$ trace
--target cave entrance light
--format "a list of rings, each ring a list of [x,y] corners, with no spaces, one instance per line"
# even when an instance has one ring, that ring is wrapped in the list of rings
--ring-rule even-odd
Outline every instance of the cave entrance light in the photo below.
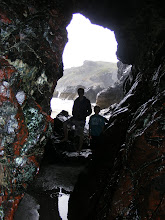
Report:
[[[73,75],[66,77],[66,73],[69,68],[75,67],[79,67],[83,65],[84,61],[100,61],[116,63],[118,61],[116,56],[117,44],[114,33],[110,30],[101,26],[95,25],[91,23],[89,19],[85,17],[81,14],[77,13],[78,14],[73,14],[73,17],[70,23],[66,28],[68,32],[68,42],[64,49],[63,56],[64,72],[64,76],[58,81],[53,97],[51,101],[51,106],[52,112],[51,117],[54,118],[61,110],[65,110],[71,113],[73,101],[64,99],[65,100],[57,100],[57,94],[61,93],[67,86],[74,86],[81,85],[85,87],[87,86],[82,83],[87,82],[87,79],[74,78]],[[117,80],[117,75],[113,75],[114,80]],[[93,82],[92,81],[88,88],[92,86]]]
[[[108,29],[98,25],[92,24],[89,19],[80,14],[73,14],[73,17],[70,23],[67,27],[68,35],[68,42],[65,47],[63,54],[63,57],[64,69],[83,65],[84,60],[96,61],[117,62],[116,52],[117,48],[117,43],[115,37],[114,32]]]
[[[67,86],[72,86],[76,88],[78,84],[79,85],[86,86],[83,82],[89,81],[87,79],[83,79],[79,77],[77,79],[72,73],[67,76],[67,70],[73,67],[79,67],[83,65],[85,61],[98,61],[111,62],[117,64],[116,49],[117,51],[117,43],[113,32],[107,29],[100,26],[91,24],[90,20],[86,18],[80,14],[73,14],[73,17],[70,23],[67,27],[68,35],[68,42],[65,47],[63,55],[64,72],[64,76],[58,81],[57,86],[54,93],[54,96],[51,101],[51,105],[52,113],[51,117],[54,118],[63,110],[69,111],[70,116],[72,112],[73,100],[65,99],[64,95],[64,100],[56,95],[62,93]],[[67,216],[67,207],[68,197],[60,198],[58,202],[59,208],[59,212],[65,216]],[[114,79],[118,78],[115,74]],[[92,82],[89,87],[93,85]],[[61,206],[63,208],[61,211]]]

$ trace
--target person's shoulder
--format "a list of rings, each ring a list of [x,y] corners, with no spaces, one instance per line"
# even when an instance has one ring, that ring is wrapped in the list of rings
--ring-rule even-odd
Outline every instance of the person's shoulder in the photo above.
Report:
[[[90,103],[90,101],[85,95],[84,98],[85,101]]]
[[[89,122],[93,120],[95,117],[95,115],[91,115],[89,119]]]
[[[79,101],[79,97],[78,97],[73,101],[75,102]]]
[[[101,115],[97,115],[102,119],[105,120],[105,117]]]

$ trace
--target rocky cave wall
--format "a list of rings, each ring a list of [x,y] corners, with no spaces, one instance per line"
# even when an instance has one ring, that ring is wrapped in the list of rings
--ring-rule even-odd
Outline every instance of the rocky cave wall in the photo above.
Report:
[[[124,90],[125,96],[115,109],[109,121],[109,125],[104,135],[105,142],[100,153],[88,170],[80,179],[89,190],[89,194],[85,188],[80,188],[79,180],[69,203],[69,219],[91,219],[162,219],[165,215],[164,181],[165,181],[164,169],[165,123],[164,119],[165,107],[165,71],[164,52],[165,26],[164,5],[163,1],[150,0],[138,1],[106,1],[86,0],[60,1],[56,0],[48,1],[22,0],[18,2],[14,0],[0,1],[0,24],[1,28],[0,51],[0,156],[0,218],[11,219],[19,201],[27,187],[39,170],[39,166],[43,153],[43,147],[52,130],[52,121],[49,115],[50,111],[50,102],[57,80],[63,75],[62,54],[67,38],[66,27],[70,21],[72,13],[78,12],[88,17],[92,22],[114,30],[118,44],[117,56],[123,63],[132,65],[132,70],[124,84]],[[82,198],[80,204],[73,202],[77,196]],[[87,187],[93,183],[91,188]]]
[[[125,96],[116,108],[109,120],[109,125],[104,134],[104,143],[99,153],[94,162],[90,164],[86,172],[81,175],[69,203],[69,219],[75,219],[79,216],[79,220],[84,219],[96,220],[105,219],[164,219],[165,213],[164,209],[165,205],[164,189],[165,183],[164,151],[165,143],[165,109],[164,105],[165,101],[165,77],[164,73],[165,67],[164,38],[165,40],[164,31],[165,18],[163,13],[164,7],[164,3],[155,1],[127,1],[114,3],[118,5],[112,13],[113,3],[106,1],[104,12],[104,16],[100,17],[101,10],[96,11],[97,17],[93,17],[93,21],[102,22],[107,26],[114,30],[118,44],[118,49],[117,53],[118,57],[123,63],[132,64],[132,70],[124,84],[124,92]],[[83,199],[78,203],[74,202],[79,198]],[[90,10],[94,13],[97,5]],[[103,9],[103,4],[99,9]],[[81,217],[78,213],[82,213]],[[90,17],[87,11],[86,14]]]
[[[28,184],[38,172],[40,164],[44,151],[44,146],[48,138],[52,132],[52,120],[50,117],[50,102],[57,80],[62,76],[63,72],[62,55],[64,47],[67,41],[67,34],[66,27],[70,21],[72,14],[65,16],[61,5],[58,2],[58,6],[51,2],[48,4],[44,1],[8,1],[0,1],[0,25],[1,29],[0,36],[0,219],[12,219],[13,213]]]

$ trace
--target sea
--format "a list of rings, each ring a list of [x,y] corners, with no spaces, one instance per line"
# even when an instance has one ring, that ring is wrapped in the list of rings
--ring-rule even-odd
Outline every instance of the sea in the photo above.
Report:
[[[53,118],[53,119],[63,110],[68,111],[69,115],[73,114],[72,113],[72,109],[74,100],[70,100],[57,98],[52,98],[50,103],[51,111],[52,111],[51,114],[51,118]]]
[[[51,118],[53,118],[53,119],[63,110],[67,111],[69,115],[72,115],[72,109],[74,101],[75,100],[71,100],[56,98],[52,98],[50,103],[51,111],[52,111],[51,114]],[[86,123],[85,128],[88,129],[89,127],[89,120],[90,116],[89,115],[86,119]],[[91,103],[92,109],[92,114],[94,114],[94,111],[93,110],[96,103]]]

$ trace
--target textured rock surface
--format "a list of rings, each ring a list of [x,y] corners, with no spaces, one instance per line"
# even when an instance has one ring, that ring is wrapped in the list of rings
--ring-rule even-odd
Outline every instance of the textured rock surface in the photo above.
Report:
[[[165,128],[164,120],[165,110],[165,66],[164,59],[165,55],[164,32],[165,21],[163,1],[150,0],[138,1],[88,1],[84,0],[64,1],[53,0],[48,3],[44,0],[38,1],[32,0],[28,1],[24,0],[16,1],[0,0],[0,22],[1,28],[0,37],[0,145],[0,213],[1,219],[12,219],[13,213],[27,185],[38,172],[39,164],[43,154],[43,148],[51,130],[51,126],[49,114],[50,100],[57,81],[62,75],[62,53],[67,39],[65,27],[70,22],[72,12],[80,12],[85,15],[95,23],[114,30],[118,44],[117,56],[123,63],[132,65],[132,70],[124,84],[124,97],[114,110],[109,120],[109,125],[104,134],[104,142],[95,158],[80,178],[71,197],[69,205],[69,219],[74,220],[88,219],[92,220],[111,219],[164,219],[165,214],[164,181],[165,168],[164,164]]]
[[[67,34],[65,28],[68,23],[61,11],[60,7],[55,8],[51,5],[46,5],[41,2],[38,6],[34,1],[0,1],[0,27],[1,25],[0,40],[0,169],[1,173],[0,178],[0,219],[11,219],[19,201],[23,194],[29,182],[31,182],[39,170],[39,165],[43,155],[44,149],[47,139],[52,132],[52,120],[49,115],[50,111],[50,100],[57,81],[62,75],[62,57],[63,49],[67,40]]]
[[[98,93],[104,89],[99,86],[92,86],[86,89],[81,85],[79,85],[75,87],[73,86],[67,86],[58,96],[58,98],[62,99],[75,100],[77,97],[78,96],[77,91],[79,87],[84,88],[85,94],[86,97],[93,103],[97,102],[96,101],[96,98]],[[53,93],[56,94],[57,97],[57,92],[55,92]],[[52,96],[55,97],[55,95]]]
[[[129,75],[131,71],[131,65],[123,64],[120,60],[117,64],[118,69],[117,76],[118,79],[113,86],[114,87],[110,87],[107,89],[105,89],[97,94],[96,99],[96,104],[100,106],[103,110],[103,108],[108,108],[109,106],[120,102],[124,96],[123,88],[125,80]]]
[[[98,156],[88,168],[87,172],[81,175],[70,200],[69,207],[69,219],[87,219],[93,220],[110,219],[164,219],[165,213],[164,209],[165,205],[164,188],[164,176],[165,168],[164,163],[165,129],[164,124],[165,106],[164,104],[165,100],[164,91],[165,87],[164,44],[164,30],[163,26],[165,22],[163,11],[165,5],[160,5],[155,1],[136,1],[132,2],[126,1],[123,4],[131,3],[128,7],[129,15],[124,15],[125,11],[123,6],[122,14],[119,8],[120,19],[117,19],[116,10],[112,14],[110,7],[104,11],[104,18],[101,17],[100,22],[112,16],[116,17],[116,20],[112,19],[107,26],[112,22],[112,26],[115,30],[117,23],[119,28],[115,31],[117,40],[119,44],[117,54],[123,63],[132,64],[132,70],[125,82],[124,87],[124,98],[117,106],[109,120],[109,126],[104,134],[104,142],[100,149]],[[97,17],[95,21],[99,20],[99,16],[101,12],[101,7],[97,13]],[[106,2],[106,6],[112,4],[112,8],[115,3]],[[93,15],[97,6],[93,9]],[[81,217],[77,213],[82,213]],[[82,198],[81,202],[78,198]],[[140,6],[140,11],[137,7]]]
[[[140,97],[143,82],[145,81],[137,75],[136,81],[126,96],[116,108],[110,118],[108,127],[104,134],[104,141],[96,158],[89,166],[86,173],[81,175],[70,200],[69,209],[69,219],[76,219],[80,212],[83,213],[80,219],[140,219],[164,219],[165,214],[164,211],[164,168],[165,124],[164,120],[165,110],[165,95],[164,91],[148,100],[147,97]],[[76,204],[78,198],[83,199]],[[165,68],[162,68],[159,73]]]
[[[119,103],[123,97],[123,85],[121,84],[117,84],[113,87],[110,87],[107,89],[102,90],[101,92],[97,94],[96,100],[96,104],[100,106],[101,108],[102,109],[107,108],[111,105],[116,104],[114,103]]]
[[[107,62],[99,61],[89,61],[85,60],[82,66],[69,68],[64,70],[64,76],[59,80],[56,88],[54,94],[56,95],[57,92],[59,92],[59,98],[66,99],[71,99],[73,100],[77,95],[77,88],[80,86],[86,89],[86,97],[90,98],[91,102],[96,102],[96,96],[100,91],[113,85],[117,79],[117,67],[116,63]]]
[[[118,185],[116,192],[111,202],[111,212],[109,212],[109,217],[113,219],[117,218],[117,216],[124,218],[124,216],[128,216],[131,218],[139,218],[139,216],[143,219],[163,219],[165,215],[164,210],[165,175],[164,174],[164,152],[165,140],[164,136],[165,130],[164,125],[165,123],[163,118],[165,114],[164,100],[165,94],[161,93],[158,96],[154,97],[142,106],[136,111],[127,133],[126,146],[124,150],[122,162],[124,163],[117,181]]]

